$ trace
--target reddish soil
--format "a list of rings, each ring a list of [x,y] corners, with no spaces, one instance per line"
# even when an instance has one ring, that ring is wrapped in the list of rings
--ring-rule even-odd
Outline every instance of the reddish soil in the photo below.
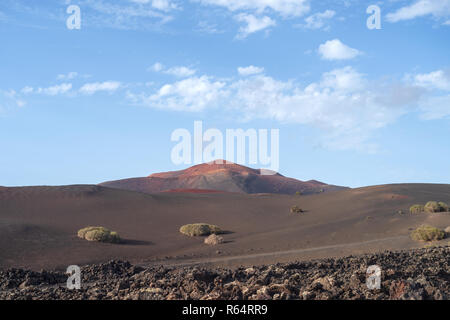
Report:
[[[198,189],[174,189],[170,190],[162,191],[165,193],[194,193],[198,194],[213,193],[224,193],[224,191],[216,190]]]

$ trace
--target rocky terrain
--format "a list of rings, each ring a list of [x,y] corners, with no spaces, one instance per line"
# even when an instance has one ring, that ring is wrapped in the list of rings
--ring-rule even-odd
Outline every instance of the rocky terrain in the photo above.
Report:
[[[303,300],[316,299],[412,299],[416,300],[429,299],[441,300],[450,298],[450,246],[433,248],[355,256],[336,259],[329,259],[245,268],[230,269],[200,267],[174,267],[154,266],[145,268],[121,261],[112,261],[105,264],[82,266],[82,290],[69,290],[64,286],[68,275],[57,271],[50,272],[46,271],[37,272],[14,269],[0,271],[0,299],[42,299],[46,300],[61,299],[133,299],[156,300],[191,299],[195,300],[234,299],[252,300],[257,299],[299,299]],[[366,285],[366,272],[369,265],[377,265],[382,269],[380,289],[369,290]]]

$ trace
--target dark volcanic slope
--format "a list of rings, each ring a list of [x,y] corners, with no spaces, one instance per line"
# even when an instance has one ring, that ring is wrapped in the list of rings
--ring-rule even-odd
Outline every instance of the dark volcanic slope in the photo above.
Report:
[[[410,229],[425,224],[443,228],[450,226],[450,213],[443,213],[410,215],[407,210],[411,205],[432,200],[450,202],[450,185],[391,185],[354,189],[304,196],[267,194],[215,193],[164,193],[153,195],[96,186],[38,187],[0,188],[0,268],[15,267],[38,269],[45,268],[64,268],[72,264],[81,265],[108,261],[114,259],[125,259],[137,263],[173,265],[191,263],[212,263],[223,266],[247,265],[278,262],[370,252],[388,249],[404,249],[423,245],[409,239]],[[214,247],[205,245],[202,238],[189,238],[179,233],[179,227],[186,223],[204,222],[218,225],[231,233],[223,235],[227,243]],[[77,238],[76,233],[80,228],[91,226],[103,226],[118,232],[126,241],[120,245],[93,243]],[[299,215],[291,214],[290,207],[297,204],[307,212]]]
[[[218,268],[174,268],[160,267],[146,268],[136,267],[126,262],[114,261],[101,265],[87,266],[82,268],[82,290],[69,291],[65,287],[67,276],[60,272],[34,272],[19,270],[0,271],[0,299],[43,299],[47,300],[60,299],[89,299],[108,300],[113,299],[160,300],[165,299],[202,300],[255,300],[272,299],[276,300],[295,299],[305,300],[316,299],[360,299],[445,300],[450,298],[450,247],[414,250],[404,252],[384,252],[380,254],[305,262],[298,262],[230,270]],[[369,290],[366,285],[366,269],[372,265],[378,265],[381,269],[381,285],[379,290]]]
[[[170,190],[190,190],[194,189],[217,190],[228,192],[247,193],[251,194],[258,193],[294,194],[297,192],[308,194],[342,189],[342,187],[334,186],[313,180],[307,182],[285,177],[279,174],[271,175],[264,175],[258,170],[235,164],[218,164],[214,162],[191,167],[185,170],[163,173],[153,174],[148,177],[127,179],[102,183],[101,185],[113,188],[149,193],[157,193]]]

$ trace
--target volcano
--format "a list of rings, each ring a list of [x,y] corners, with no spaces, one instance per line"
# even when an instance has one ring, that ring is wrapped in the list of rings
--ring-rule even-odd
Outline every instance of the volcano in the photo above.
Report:
[[[133,178],[106,182],[99,184],[102,186],[119,189],[149,193],[172,192],[206,193],[215,192],[228,192],[252,194],[264,193],[283,194],[295,194],[299,192],[302,194],[310,194],[319,193],[343,189],[345,187],[330,185],[316,180],[304,181],[286,177],[278,173],[274,173],[269,175],[263,169],[254,169],[233,163],[218,160],[211,162],[193,166],[184,170],[167,172],[153,174],[147,177]]]

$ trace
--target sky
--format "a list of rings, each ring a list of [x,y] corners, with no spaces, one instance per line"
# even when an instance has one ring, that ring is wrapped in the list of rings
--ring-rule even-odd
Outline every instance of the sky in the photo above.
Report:
[[[302,180],[316,179],[327,183],[353,187],[392,183],[450,183],[450,0],[398,0],[376,1],[336,0],[331,1],[297,0],[46,0],[40,1],[2,0],[0,6],[0,186],[90,184],[123,178],[144,176],[157,172],[183,169],[189,166],[171,162],[171,150],[176,146],[170,135],[180,127],[193,132],[194,121],[203,121],[203,128],[232,129],[278,129],[280,137],[279,173]],[[376,21],[370,6],[380,9],[380,28],[367,27]],[[79,29],[73,16],[73,5],[80,9]]]

